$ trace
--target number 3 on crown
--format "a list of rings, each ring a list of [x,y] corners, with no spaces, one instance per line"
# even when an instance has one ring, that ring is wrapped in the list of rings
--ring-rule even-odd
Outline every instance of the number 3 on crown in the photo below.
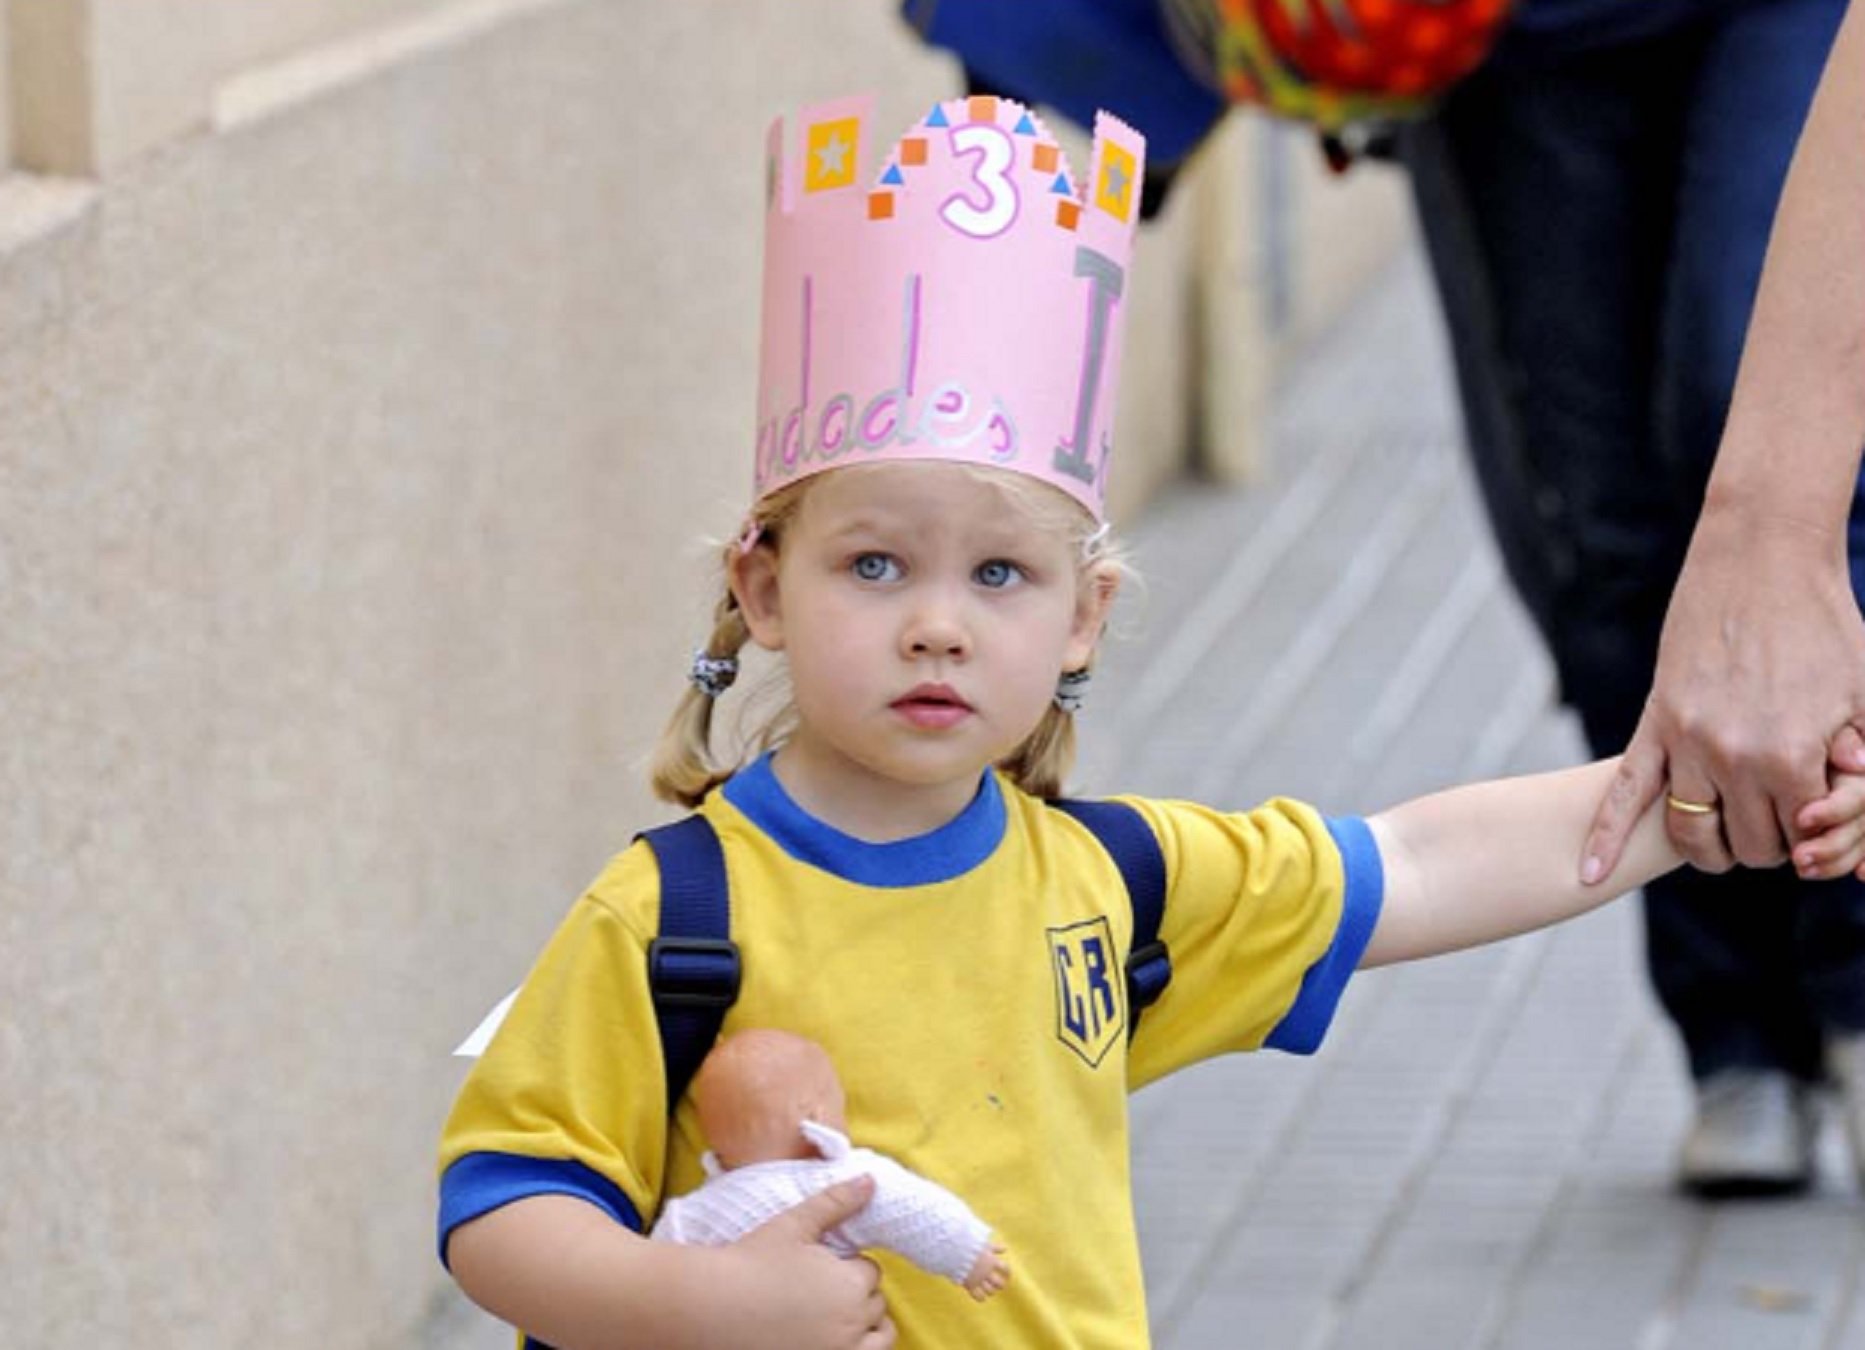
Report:
[[[941,206],[940,217],[949,225],[967,236],[984,239],[1003,233],[1015,219],[1019,205],[1015,185],[1006,174],[1015,161],[1014,142],[1001,128],[986,124],[968,124],[951,132],[951,142],[958,155],[975,154],[971,178],[985,196],[982,205],[971,200],[971,193],[955,194]]]

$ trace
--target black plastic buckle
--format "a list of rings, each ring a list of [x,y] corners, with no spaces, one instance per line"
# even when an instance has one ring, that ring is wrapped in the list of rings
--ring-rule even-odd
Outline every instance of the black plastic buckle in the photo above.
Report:
[[[648,973],[655,1004],[669,1007],[730,1008],[739,994],[743,970],[737,945],[729,939],[677,938],[652,939],[648,951]]]
[[[1170,981],[1172,972],[1169,952],[1165,943],[1158,939],[1130,952],[1126,965],[1126,973],[1131,1009],[1136,1012],[1151,1006],[1162,994]]]

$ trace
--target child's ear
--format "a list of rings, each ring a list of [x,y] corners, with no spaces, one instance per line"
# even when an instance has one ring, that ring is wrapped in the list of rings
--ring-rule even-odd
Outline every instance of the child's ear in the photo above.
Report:
[[[767,650],[776,651],[783,649],[777,554],[768,543],[759,543],[744,553],[734,552],[727,564],[727,581],[753,641]]]
[[[1107,618],[1118,592],[1120,577],[1118,569],[1110,563],[1099,562],[1090,565],[1080,580],[1076,606],[1064,662],[1064,670],[1080,670],[1088,665],[1105,627]]]

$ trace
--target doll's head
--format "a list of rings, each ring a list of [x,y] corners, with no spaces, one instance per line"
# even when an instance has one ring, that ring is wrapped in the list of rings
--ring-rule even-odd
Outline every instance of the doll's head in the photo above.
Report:
[[[799,1130],[806,1119],[846,1133],[844,1092],[830,1057],[819,1044],[793,1033],[772,1029],[750,1029],[726,1037],[711,1050],[695,1078],[692,1089],[702,1131],[719,1164],[728,1170],[752,1163],[818,1156]]]

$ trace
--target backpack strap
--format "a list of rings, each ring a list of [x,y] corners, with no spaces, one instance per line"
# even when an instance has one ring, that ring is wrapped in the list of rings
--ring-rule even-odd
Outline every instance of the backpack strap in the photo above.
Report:
[[[1116,864],[1125,882],[1133,912],[1133,937],[1125,965],[1128,1007],[1128,1036],[1131,1041],[1143,1011],[1158,999],[1172,979],[1170,953],[1159,935],[1164,910],[1167,880],[1165,861],[1154,832],[1137,809],[1123,802],[1056,798],[1047,804],[1077,820],[1094,835]]]
[[[730,897],[722,850],[713,827],[700,814],[637,835],[654,851],[661,876],[660,928],[648,951],[648,976],[662,1043],[669,1115],[685,1092],[697,1068],[717,1038],[726,1013],[738,996],[742,978],[741,954],[730,936]],[[1158,1000],[1172,978],[1170,953],[1159,935],[1167,889],[1164,856],[1149,825],[1135,808],[1120,802],[1057,798],[1048,804],[1077,820],[1093,834],[1114,861],[1124,880],[1133,914],[1133,937],[1125,965],[1129,1040],[1144,1010]]]
[[[648,978],[660,1032],[667,1082],[667,1110],[670,1115],[719,1033],[725,1014],[739,995],[742,973],[739,951],[730,936],[730,898],[723,854],[716,832],[704,816],[697,814],[638,835],[654,852],[660,872],[660,931],[648,949]]]

